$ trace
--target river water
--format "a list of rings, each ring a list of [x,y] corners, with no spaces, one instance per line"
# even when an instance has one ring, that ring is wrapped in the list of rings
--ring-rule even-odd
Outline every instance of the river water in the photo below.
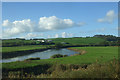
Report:
[[[4,59],[0,60],[0,63],[5,63],[18,61],[22,61],[26,59],[39,57],[41,59],[49,59],[52,55],[57,54],[68,55],[69,56],[77,53],[77,52],[70,50],[69,50],[65,48],[63,49],[52,49],[40,52],[35,52],[31,54],[22,56],[15,57],[13,58]]]

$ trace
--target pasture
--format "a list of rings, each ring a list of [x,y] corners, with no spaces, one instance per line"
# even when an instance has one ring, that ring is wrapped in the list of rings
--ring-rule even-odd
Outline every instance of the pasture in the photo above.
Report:
[[[74,45],[86,45],[93,44],[93,45],[95,44],[99,44],[101,42],[105,41],[105,40],[101,38],[91,37],[81,37],[77,38],[54,38],[50,40],[53,40],[54,43],[59,43],[63,42],[68,43]]]
[[[15,68],[19,68],[32,67],[45,64],[57,64],[55,63],[62,64],[80,64],[78,65],[89,64],[96,63],[96,61],[100,63],[101,64],[105,62],[108,62],[115,58],[118,59],[118,47],[72,47],[70,48],[81,50],[85,50],[86,52],[85,54],[81,55],[70,56],[61,58],[49,59],[33,60],[26,62],[28,61],[22,61],[7,63],[3,63],[3,68],[13,68],[11,69]]]
[[[31,45],[27,46],[21,46],[9,47],[2,47],[2,51],[3,53],[6,52],[10,52],[21,51],[30,50],[39,49],[43,49],[47,47],[47,45]]]

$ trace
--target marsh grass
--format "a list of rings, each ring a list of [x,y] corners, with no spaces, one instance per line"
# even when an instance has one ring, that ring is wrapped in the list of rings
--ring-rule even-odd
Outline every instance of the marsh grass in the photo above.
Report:
[[[120,77],[119,71],[120,73],[119,69],[120,63],[116,60],[114,58],[114,60],[108,63],[100,64],[96,62],[95,64],[88,65],[88,67],[87,68],[79,66],[78,68],[72,67],[74,68],[70,68],[66,70],[59,70],[62,68],[57,68],[59,69],[55,68],[57,69],[53,72],[51,77],[54,78],[115,78],[119,79]]]
[[[4,77],[7,78],[113,78],[120,79],[120,72],[119,68],[120,64],[118,61],[119,60],[114,59],[108,63],[106,63],[100,64],[97,59],[96,63],[88,65],[80,65],[66,64],[62,64],[56,63],[56,65],[52,65],[50,68],[46,69],[46,72],[48,73],[44,73],[34,74],[34,72],[30,71],[32,72],[26,72],[28,73],[21,71],[12,71],[8,72],[8,75]]]

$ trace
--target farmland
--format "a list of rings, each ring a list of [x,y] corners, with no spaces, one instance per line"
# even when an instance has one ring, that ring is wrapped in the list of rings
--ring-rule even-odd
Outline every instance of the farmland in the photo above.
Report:
[[[89,38],[66,38],[62,39],[64,38],[49,39],[43,39],[45,42],[36,41],[40,39],[37,39],[31,40],[19,39],[15,39],[3,40],[2,47],[3,45],[2,50],[3,58],[8,58],[15,57],[19,55],[20,57],[20,55],[24,55],[24,53],[27,54],[34,52],[35,52],[45,49],[45,50],[51,48],[60,47],[60,48],[64,47],[75,46],[82,46],[87,45],[87,46],[92,44],[95,45],[99,45],[99,43],[101,43],[105,41],[104,39],[91,37]],[[48,42],[48,40],[50,40],[53,42]],[[63,44],[64,43],[66,44]]]
[[[35,45],[31,45],[29,46],[23,46],[11,47],[3,47],[2,50],[3,54],[4,52],[8,52],[21,51],[30,50],[39,49],[43,49],[47,47],[45,46]]]
[[[100,42],[104,42],[105,40],[100,38],[90,37],[87,38],[85,37],[86,38],[83,37],[79,38],[55,38],[50,40],[54,40],[52,41],[56,43],[64,42],[69,43],[73,45],[84,45],[95,44],[99,44]]]
[[[83,38],[82,37],[78,38],[56,38],[46,39],[42,39],[46,41],[44,44],[36,40],[26,40],[16,39],[6,40],[2,40],[2,45],[3,47],[12,46],[12,47],[16,46],[29,45],[53,45],[55,43],[59,43],[63,42],[67,43],[71,45],[84,45],[95,44],[99,44],[100,42],[104,42],[105,40],[100,38],[92,37],[85,38],[87,37]],[[51,40],[53,41],[48,43],[50,44],[48,44],[47,40]]]
[[[3,46],[2,50],[3,54],[5,52],[7,52],[22,51],[29,50],[45,48],[47,45],[47,47],[52,46],[53,46],[57,43],[59,43],[64,42],[69,44],[63,44],[66,45],[70,45],[68,46],[77,45],[87,45],[94,44],[98,44],[105,41],[104,39],[98,38],[63,38],[65,39],[61,38],[58,38],[54,39],[48,39],[54,41],[51,43],[55,43],[53,44],[49,44],[49,45],[44,43],[44,44],[41,43],[37,41],[33,40],[15,40],[17,39],[9,40],[3,40],[2,45],[3,43],[2,47]],[[9,47],[11,46],[5,47],[4,48],[5,44],[9,45],[7,44],[12,45],[15,43],[19,45],[17,46],[13,46]],[[29,43],[29,45],[25,45],[28,43]],[[31,44],[34,42],[34,45]],[[24,45],[22,44],[25,43]]]
[[[10,76],[11,75],[9,78],[12,78],[12,76],[17,76],[21,75],[22,72],[24,78],[26,78],[25,75],[26,77],[25,73],[26,73],[28,78],[37,78],[35,77],[42,78],[61,78],[74,77],[76,78],[81,77],[79,78],[91,77],[96,78],[94,77],[100,78],[101,76],[101,75],[105,74],[105,75],[101,77],[110,77],[108,76],[112,75],[111,78],[115,78],[115,76],[111,74],[116,74],[117,76],[116,70],[114,70],[114,68],[118,69],[118,64],[117,64],[113,62],[111,67],[110,68],[110,64],[107,63],[109,63],[115,59],[118,59],[118,47],[70,47],[73,49],[81,50],[85,50],[86,52],[85,54],[81,55],[75,55],[61,58],[49,59],[34,60],[26,61],[21,61],[8,63],[4,63],[2,64],[3,68],[3,72],[4,76],[4,78],[6,74]],[[84,69],[85,64],[86,65],[88,66],[86,70]],[[98,65],[101,64],[102,66],[102,68]],[[75,70],[78,69],[77,71],[72,71],[70,70]],[[110,71],[114,71],[112,73],[108,72]],[[103,73],[99,73],[100,70]],[[76,77],[73,74],[73,73],[76,74]],[[84,74],[87,72],[89,74]],[[82,74],[77,74],[75,73],[80,73]],[[95,75],[90,75],[92,74],[97,74]],[[28,76],[31,75],[32,77]],[[22,70],[23,72],[20,71]],[[106,72],[103,71],[105,70]],[[81,68],[82,66],[83,68]],[[6,72],[7,70],[7,74]],[[65,68],[67,69],[64,69]],[[62,73],[64,74],[61,74]],[[67,74],[69,75],[66,75]],[[54,76],[51,76],[52,75]],[[85,76],[86,75],[88,76]]]
[[[105,62],[107,62],[115,58],[118,58],[118,47],[73,47],[73,48],[85,50],[88,52],[82,55],[75,56],[71,56],[63,58],[49,59],[38,60],[30,61],[29,63],[23,62],[25,61],[20,62],[4,63],[3,64],[3,68],[19,68],[33,66],[40,65],[42,62],[42,64],[49,63],[53,64],[57,62],[61,64],[88,64],[95,63],[97,59],[98,61],[99,59],[100,63]],[[9,67],[7,66],[8,64],[9,66]]]
[[[3,40],[4,45],[2,48],[2,52],[3,56],[8,57],[13,57],[12,54],[15,57],[21,55],[21,54],[24,55],[32,53],[38,51],[50,49],[55,49],[66,48],[68,49],[77,51],[81,53],[81,51],[84,51],[84,54],[76,54],[69,56],[58,58],[54,58],[35,60],[36,59],[30,60],[30,59],[22,61],[19,61],[7,63],[2,63],[3,75],[4,78],[9,76],[9,78],[20,76],[20,77],[24,77],[28,76],[28,78],[37,78],[35,77],[44,78],[54,78],[54,77],[58,78],[62,78],[73,77],[78,78],[78,77],[82,78],[84,77],[88,77],[92,74],[96,74],[97,75],[92,75],[91,77],[107,77],[111,76],[111,78],[112,78],[116,77],[117,73],[114,69],[115,67],[117,70],[118,66],[118,62],[117,64],[118,56],[118,48],[117,39],[110,40],[108,39],[96,37],[79,37],[74,38],[59,38],[43,39],[46,41],[50,40],[53,42],[44,42],[44,43],[34,40],[21,40],[17,39],[9,40]],[[113,73],[108,72],[110,71],[113,71]],[[76,72],[73,70],[75,70],[79,70]],[[107,72],[104,72],[104,70],[107,70]],[[80,73],[80,75],[77,75],[77,73]],[[101,71],[101,73],[97,72],[100,71]],[[29,77],[29,75],[31,76],[33,77]],[[76,77],[75,76],[74,74],[76,74]],[[103,76],[101,75],[106,74]],[[70,75],[68,74],[69,72],[70,74]],[[15,43],[16,45],[13,44]],[[9,44],[8,46],[6,45]],[[111,65],[112,63],[112,67]]]

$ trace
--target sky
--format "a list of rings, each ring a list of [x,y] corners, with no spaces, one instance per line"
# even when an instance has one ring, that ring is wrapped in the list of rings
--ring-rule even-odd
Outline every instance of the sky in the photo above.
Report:
[[[80,37],[93,36],[97,34],[109,35],[113,35],[118,36],[118,3],[116,2],[3,2],[2,5],[2,38],[29,38],[27,39],[34,38],[56,38],[63,37],[61,38],[76,37]]]
[[[2,0],[2,2],[29,2],[27,1],[32,2],[119,2],[119,0]]]

